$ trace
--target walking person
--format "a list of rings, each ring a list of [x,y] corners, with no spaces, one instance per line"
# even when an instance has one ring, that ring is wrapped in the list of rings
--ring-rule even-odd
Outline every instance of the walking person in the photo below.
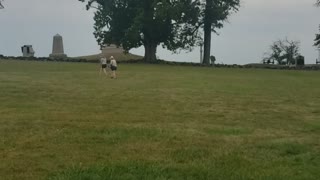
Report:
[[[99,75],[101,76],[101,72],[103,71],[107,77],[108,75],[108,74],[106,70],[107,66],[107,58],[106,58],[102,55],[101,54],[100,62],[101,64],[100,71]]]
[[[117,63],[113,56],[111,56],[110,59],[110,67],[112,72],[111,77],[112,78],[116,79],[117,78],[116,75],[117,67]]]

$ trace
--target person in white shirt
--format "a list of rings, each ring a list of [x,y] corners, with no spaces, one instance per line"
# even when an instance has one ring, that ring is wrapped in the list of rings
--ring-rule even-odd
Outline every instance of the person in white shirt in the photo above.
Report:
[[[107,58],[105,58],[102,54],[100,60],[101,66],[99,75],[101,75],[102,70],[104,72],[107,77],[108,75],[108,74],[106,70],[107,66]]]
[[[110,59],[110,66],[112,73],[111,78],[116,78],[117,64],[117,63],[113,56],[111,56]]]

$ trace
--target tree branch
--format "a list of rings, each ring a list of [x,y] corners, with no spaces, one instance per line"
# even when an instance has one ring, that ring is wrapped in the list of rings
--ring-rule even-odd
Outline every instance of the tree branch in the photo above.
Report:
[[[0,9],[3,9],[4,7],[1,2],[1,0],[0,1]]]

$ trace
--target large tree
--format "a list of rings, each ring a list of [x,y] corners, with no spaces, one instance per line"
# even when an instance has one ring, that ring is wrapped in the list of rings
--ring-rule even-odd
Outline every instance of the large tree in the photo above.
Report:
[[[87,9],[94,8],[96,9],[94,17],[95,22],[94,27],[95,31],[94,34],[100,46],[107,44],[115,44],[122,47],[127,51],[133,48],[144,46],[145,50],[144,60],[151,62],[156,61],[156,54],[157,46],[161,44],[164,47],[170,50],[174,51],[180,48],[189,49],[194,46],[199,38],[193,27],[195,27],[198,22],[200,10],[199,7],[199,2],[194,0],[78,0],[87,3]]]
[[[223,24],[232,13],[237,11],[240,6],[240,0],[201,0],[202,4],[202,14],[203,16],[201,20],[200,24],[203,24],[204,36],[204,50],[203,63],[206,64],[210,64],[211,39],[211,34],[212,32],[216,32],[216,29],[224,27],[223,26]]]

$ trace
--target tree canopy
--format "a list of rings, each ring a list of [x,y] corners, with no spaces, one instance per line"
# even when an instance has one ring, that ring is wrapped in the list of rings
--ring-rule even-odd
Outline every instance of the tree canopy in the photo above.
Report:
[[[190,50],[195,46],[204,43],[204,58],[203,63],[208,64],[210,63],[211,32],[216,32],[216,29],[223,27],[223,24],[232,13],[237,11],[240,5],[240,0],[78,0],[87,3],[87,9],[94,7],[96,10],[94,18],[95,22],[94,27],[95,31],[94,34],[99,44],[102,46],[106,44],[115,44],[122,47],[127,51],[133,48],[139,47],[143,45],[145,48],[145,61],[156,61],[156,49],[158,45],[161,45],[169,50],[174,51],[181,49],[186,49]]]
[[[195,45],[199,37],[194,35],[196,33],[193,27],[197,25],[200,11],[198,1],[190,0],[78,0],[87,3],[87,9],[94,8],[96,9],[94,17],[95,22],[94,27],[94,33],[99,45],[103,46],[107,44],[115,44],[122,47],[127,51],[133,48],[139,47],[143,45],[145,48],[145,61],[156,61],[156,52],[157,46],[161,44],[165,48],[174,51],[180,48],[189,49]]]

